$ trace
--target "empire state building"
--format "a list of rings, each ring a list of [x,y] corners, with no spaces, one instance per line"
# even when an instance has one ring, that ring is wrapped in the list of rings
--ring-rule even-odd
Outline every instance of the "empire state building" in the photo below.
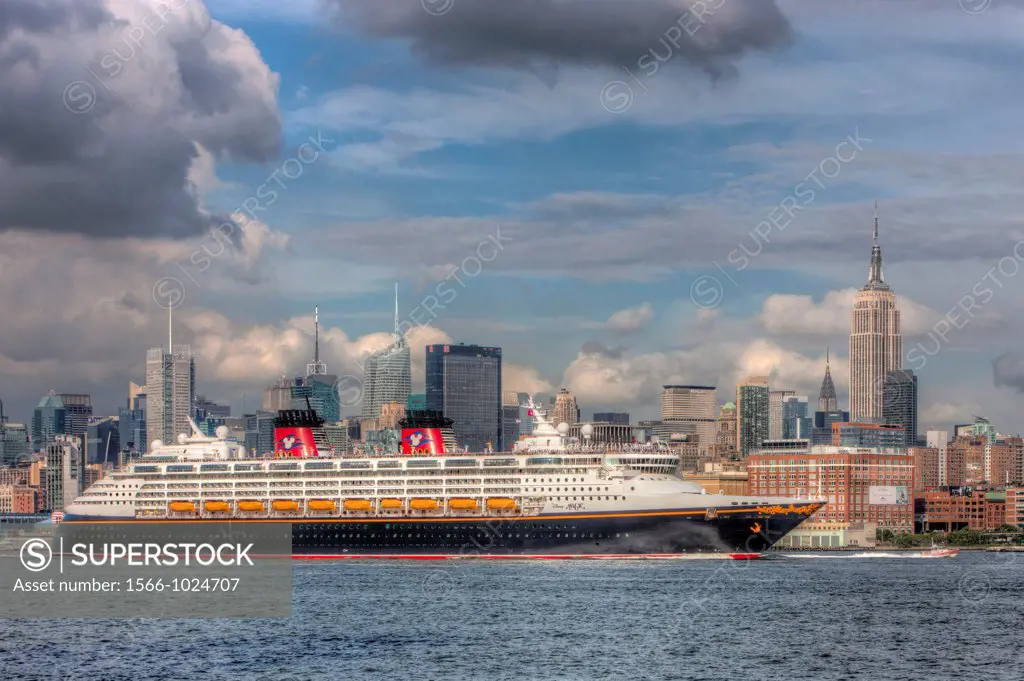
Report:
[[[887,372],[900,368],[902,353],[902,340],[900,332],[900,317],[895,293],[884,280],[882,268],[882,253],[878,241],[878,221],[876,204],[874,220],[873,244],[868,282],[857,294],[852,311],[850,342],[850,419],[855,422],[883,418],[883,386]]]

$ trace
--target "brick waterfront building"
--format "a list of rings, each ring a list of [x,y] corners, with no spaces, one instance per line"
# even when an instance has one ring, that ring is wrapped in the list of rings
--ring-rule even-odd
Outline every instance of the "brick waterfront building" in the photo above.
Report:
[[[923,533],[935,531],[948,532],[964,529],[979,530],[993,530],[1006,522],[1009,495],[1002,492],[970,488],[947,488],[947,489],[917,492],[914,496],[914,509],[918,520],[916,531]]]
[[[825,446],[814,446],[802,451],[777,452],[758,450],[747,461],[749,494],[823,499],[829,502],[781,543],[788,546],[843,546],[851,544],[874,544],[874,529],[878,528],[901,532],[912,532],[914,515],[909,496],[914,480],[914,458],[904,450]],[[872,503],[872,488],[876,488],[875,501],[884,503]]]
[[[1006,511],[1005,520],[1006,524],[1015,525],[1024,528],[1024,486],[1006,488]]]
[[[1024,481],[1024,440],[1017,437],[999,439],[992,442],[985,436],[963,436],[954,439],[947,447],[946,484],[952,487],[987,485],[1003,487],[1016,482]]]
[[[937,448],[931,447],[913,447],[906,450],[907,454],[912,458],[914,470],[912,489],[918,491],[936,489],[943,484],[942,478],[943,468],[942,452]]]

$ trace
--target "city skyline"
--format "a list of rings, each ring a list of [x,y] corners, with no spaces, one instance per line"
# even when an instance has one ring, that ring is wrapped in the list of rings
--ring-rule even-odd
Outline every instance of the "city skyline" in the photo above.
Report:
[[[680,678],[1011,678],[1024,660],[1013,621],[1023,615],[1024,415],[1024,88],[1024,0],[128,0],[0,0],[0,593],[5,594],[4,669],[19,678],[354,678],[385,681],[414,672],[429,679]]]
[[[848,313],[862,276],[872,203],[877,196],[884,224],[888,281],[900,295],[905,366],[921,376],[921,428],[946,427],[979,412],[1009,431],[1019,430],[1024,372],[1017,351],[1019,290],[1014,161],[1020,150],[1010,122],[1024,105],[999,49],[1013,45],[1014,8],[996,5],[970,16],[954,3],[920,12],[915,3],[867,5],[854,16],[795,1],[764,4],[772,23],[744,8],[712,19],[707,31],[761,27],[774,51],[722,56],[729,77],[709,80],[682,54],[651,76],[632,68],[646,90],[623,73],[621,59],[600,52],[585,66],[561,54],[552,65],[536,42],[530,69],[506,59],[468,70],[435,58],[445,46],[426,39],[424,52],[401,49],[361,21],[335,34],[311,4],[189,2],[190,10],[214,18],[193,28],[215,35],[238,29],[237,53],[217,56],[240,84],[224,103],[223,127],[197,112],[195,129],[170,128],[187,153],[168,164],[174,178],[110,175],[116,169],[152,166],[149,126],[195,104],[160,90],[146,112],[110,101],[111,95],[130,100],[141,83],[162,81],[153,64],[176,62],[163,33],[147,36],[145,54],[112,79],[83,52],[76,63],[40,62],[44,79],[12,94],[31,107],[24,120],[55,123],[55,137],[74,136],[100,121],[119,134],[93,138],[108,165],[71,166],[75,178],[113,177],[108,191],[71,192],[83,215],[45,214],[20,204],[0,214],[0,283],[7,331],[0,343],[0,382],[11,418],[23,422],[47,389],[92,395],[95,413],[117,413],[127,381],[144,379],[142,348],[161,343],[163,303],[175,302],[179,341],[194,347],[201,392],[237,408],[283,375],[300,375],[310,356],[313,305],[320,305],[323,358],[335,374],[361,377],[365,358],[388,342],[388,317],[378,303],[398,278],[410,313],[431,327],[409,329],[414,385],[421,385],[424,345],[460,341],[503,347],[509,389],[550,393],[566,386],[587,411],[628,411],[638,419],[657,417],[660,386],[671,382],[718,385],[720,404],[744,376],[769,374],[777,387],[814,396],[824,367],[823,347],[833,346],[832,371],[841,407],[848,404]],[[263,188],[276,191],[275,203],[228,236],[208,230]],[[91,83],[99,103],[93,111],[69,111],[60,95],[76,80]],[[617,114],[601,104],[602,87],[624,77],[632,85],[632,106]],[[120,44],[116,33],[86,37],[51,31],[68,44]],[[788,81],[806,84],[791,101],[766,95]],[[137,205],[146,181],[168,201]],[[702,276],[715,277],[722,289],[691,285]],[[65,265],[35,277],[44,258]],[[17,193],[22,197],[47,195],[37,183]],[[370,76],[363,59],[388,65]],[[950,88],[924,88],[940,75]],[[827,63],[812,57],[828,44]],[[196,194],[180,194],[187,178]]]

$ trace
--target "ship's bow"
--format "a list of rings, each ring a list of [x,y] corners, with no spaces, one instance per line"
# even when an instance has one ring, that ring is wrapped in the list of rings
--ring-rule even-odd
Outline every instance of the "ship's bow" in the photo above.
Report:
[[[736,552],[751,554],[766,551],[824,506],[825,502],[818,500],[784,499],[761,503],[735,511],[719,518],[719,533],[722,540]]]

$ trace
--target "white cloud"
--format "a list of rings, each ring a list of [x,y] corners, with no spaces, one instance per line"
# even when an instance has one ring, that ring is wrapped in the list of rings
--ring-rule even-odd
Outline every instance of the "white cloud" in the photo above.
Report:
[[[802,394],[817,395],[824,372],[825,356],[810,357],[784,349],[766,339],[756,339],[747,343],[731,341],[709,342],[690,349],[622,356],[581,352],[564,372],[563,384],[576,394],[581,403],[602,405],[649,406],[659,402],[662,385],[675,382],[718,385],[720,401],[732,400],[737,382],[751,375],[769,375],[772,387],[792,389]],[[847,385],[845,368],[833,364],[832,373],[837,384]]]
[[[613,313],[604,324],[606,330],[622,333],[631,333],[641,330],[647,326],[654,317],[653,309],[650,303],[645,302],[636,307],[619,310]]]
[[[522,365],[510,363],[503,360],[502,369],[502,391],[509,391],[524,392],[532,394],[552,392],[554,388],[551,383],[542,377],[536,369]]]
[[[982,412],[980,405],[974,402],[954,403],[938,402],[922,406],[919,413],[919,431],[923,425],[947,427],[954,423],[965,423],[973,420],[973,416]]]
[[[828,337],[849,335],[853,305],[858,288],[829,291],[819,303],[811,295],[773,294],[765,299],[758,317],[759,323],[770,333],[782,335],[793,334]],[[939,313],[904,296],[897,295],[897,303],[900,314],[901,331],[906,336],[917,335],[931,328],[940,317]]]

